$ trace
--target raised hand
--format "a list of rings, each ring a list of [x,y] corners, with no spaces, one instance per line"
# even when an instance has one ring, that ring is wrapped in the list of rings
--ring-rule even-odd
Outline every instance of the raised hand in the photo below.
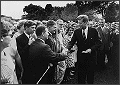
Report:
[[[27,44],[32,45],[30,44],[34,41],[32,37],[29,38],[29,43]]]

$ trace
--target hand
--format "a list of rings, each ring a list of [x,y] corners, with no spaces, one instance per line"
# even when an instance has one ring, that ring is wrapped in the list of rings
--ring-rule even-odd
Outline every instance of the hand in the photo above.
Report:
[[[49,66],[52,67],[54,65],[51,63],[49,63]]]
[[[22,67],[19,73],[19,78],[17,79],[21,80],[23,75],[24,69]]]
[[[82,53],[88,53],[86,51],[82,51]]]
[[[22,73],[21,71],[20,76],[18,80],[21,80],[23,75],[23,71]]]
[[[29,38],[29,43],[27,44],[32,45],[30,44],[34,41],[32,37]]]
[[[22,80],[21,79],[17,81],[19,82],[17,83],[22,84]]]
[[[91,49],[87,49],[86,51],[82,51],[82,53],[91,53]]]
[[[63,52],[66,56],[68,53],[68,48],[67,50],[66,48],[62,50],[62,54]]]
[[[91,53],[91,49],[87,49],[87,51],[86,49],[87,53]]]
[[[37,39],[37,37],[35,33],[35,32],[30,36],[34,39]]]

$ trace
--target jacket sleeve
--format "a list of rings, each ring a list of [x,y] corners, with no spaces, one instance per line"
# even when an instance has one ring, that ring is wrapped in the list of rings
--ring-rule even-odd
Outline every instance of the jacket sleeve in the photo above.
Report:
[[[65,55],[61,53],[56,53],[52,51],[49,45],[46,45],[44,48],[43,54],[44,53],[45,53],[45,57],[51,62],[57,62],[62,61],[66,59],[67,55]]]
[[[68,42],[67,49],[69,50],[73,47],[77,40],[76,37],[76,31],[75,31],[72,37],[70,42]]]

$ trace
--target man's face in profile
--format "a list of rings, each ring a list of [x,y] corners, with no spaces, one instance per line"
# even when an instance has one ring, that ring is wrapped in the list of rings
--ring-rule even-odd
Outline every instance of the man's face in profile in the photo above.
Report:
[[[48,39],[49,33],[48,29],[46,28],[45,27],[44,38],[47,39]]]

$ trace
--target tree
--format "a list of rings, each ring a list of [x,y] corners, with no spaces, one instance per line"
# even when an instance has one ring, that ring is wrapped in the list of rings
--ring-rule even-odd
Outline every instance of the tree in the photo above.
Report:
[[[111,2],[107,8],[106,7],[105,14],[105,18],[106,22],[115,22],[116,21],[118,16],[119,16],[118,13],[119,15],[119,11],[117,9],[118,6],[117,5],[115,2]]]
[[[67,4],[65,8],[64,9],[61,14],[61,18],[66,21],[68,21],[75,20],[78,15],[78,9],[76,5],[75,7],[75,5],[71,3],[72,4]]]
[[[26,19],[37,20],[41,20],[45,19],[43,20],[47,19],[47,15],[45,11],[45,9],[40,6],[35,5],[31,4],[29,5],[24,7],[23,10],[24,13],[28,13],[22,16],[22,18]]]
[[[60,18],[58,11],[59,10],[54,10],[48,18],[50,19],[48,20],[56,20]]]
[[[47,14],[48,17],[53,11],[53,8],[51,4],[47,4],[45,8],[45,10]]]
[[[104,14],[104,11],[109,3],[110,2],[112,1],[76,1],[75,5],[78,7],[78,14],[83,14],[88,11],[91,10],[96,10],[100,13]]]
[[[95,18],[95,16],[93,16],[97,14],[96,10],[88,10],[90,11],[83,13],[88,16],[90,21],[94,20]]]
[[[50,16],[47,17],[50,19],[56,20],[61,19],[61,14],[64,9],[64,7],[55,6],[54,8],[53,6],[53,11],[50,15]]]

